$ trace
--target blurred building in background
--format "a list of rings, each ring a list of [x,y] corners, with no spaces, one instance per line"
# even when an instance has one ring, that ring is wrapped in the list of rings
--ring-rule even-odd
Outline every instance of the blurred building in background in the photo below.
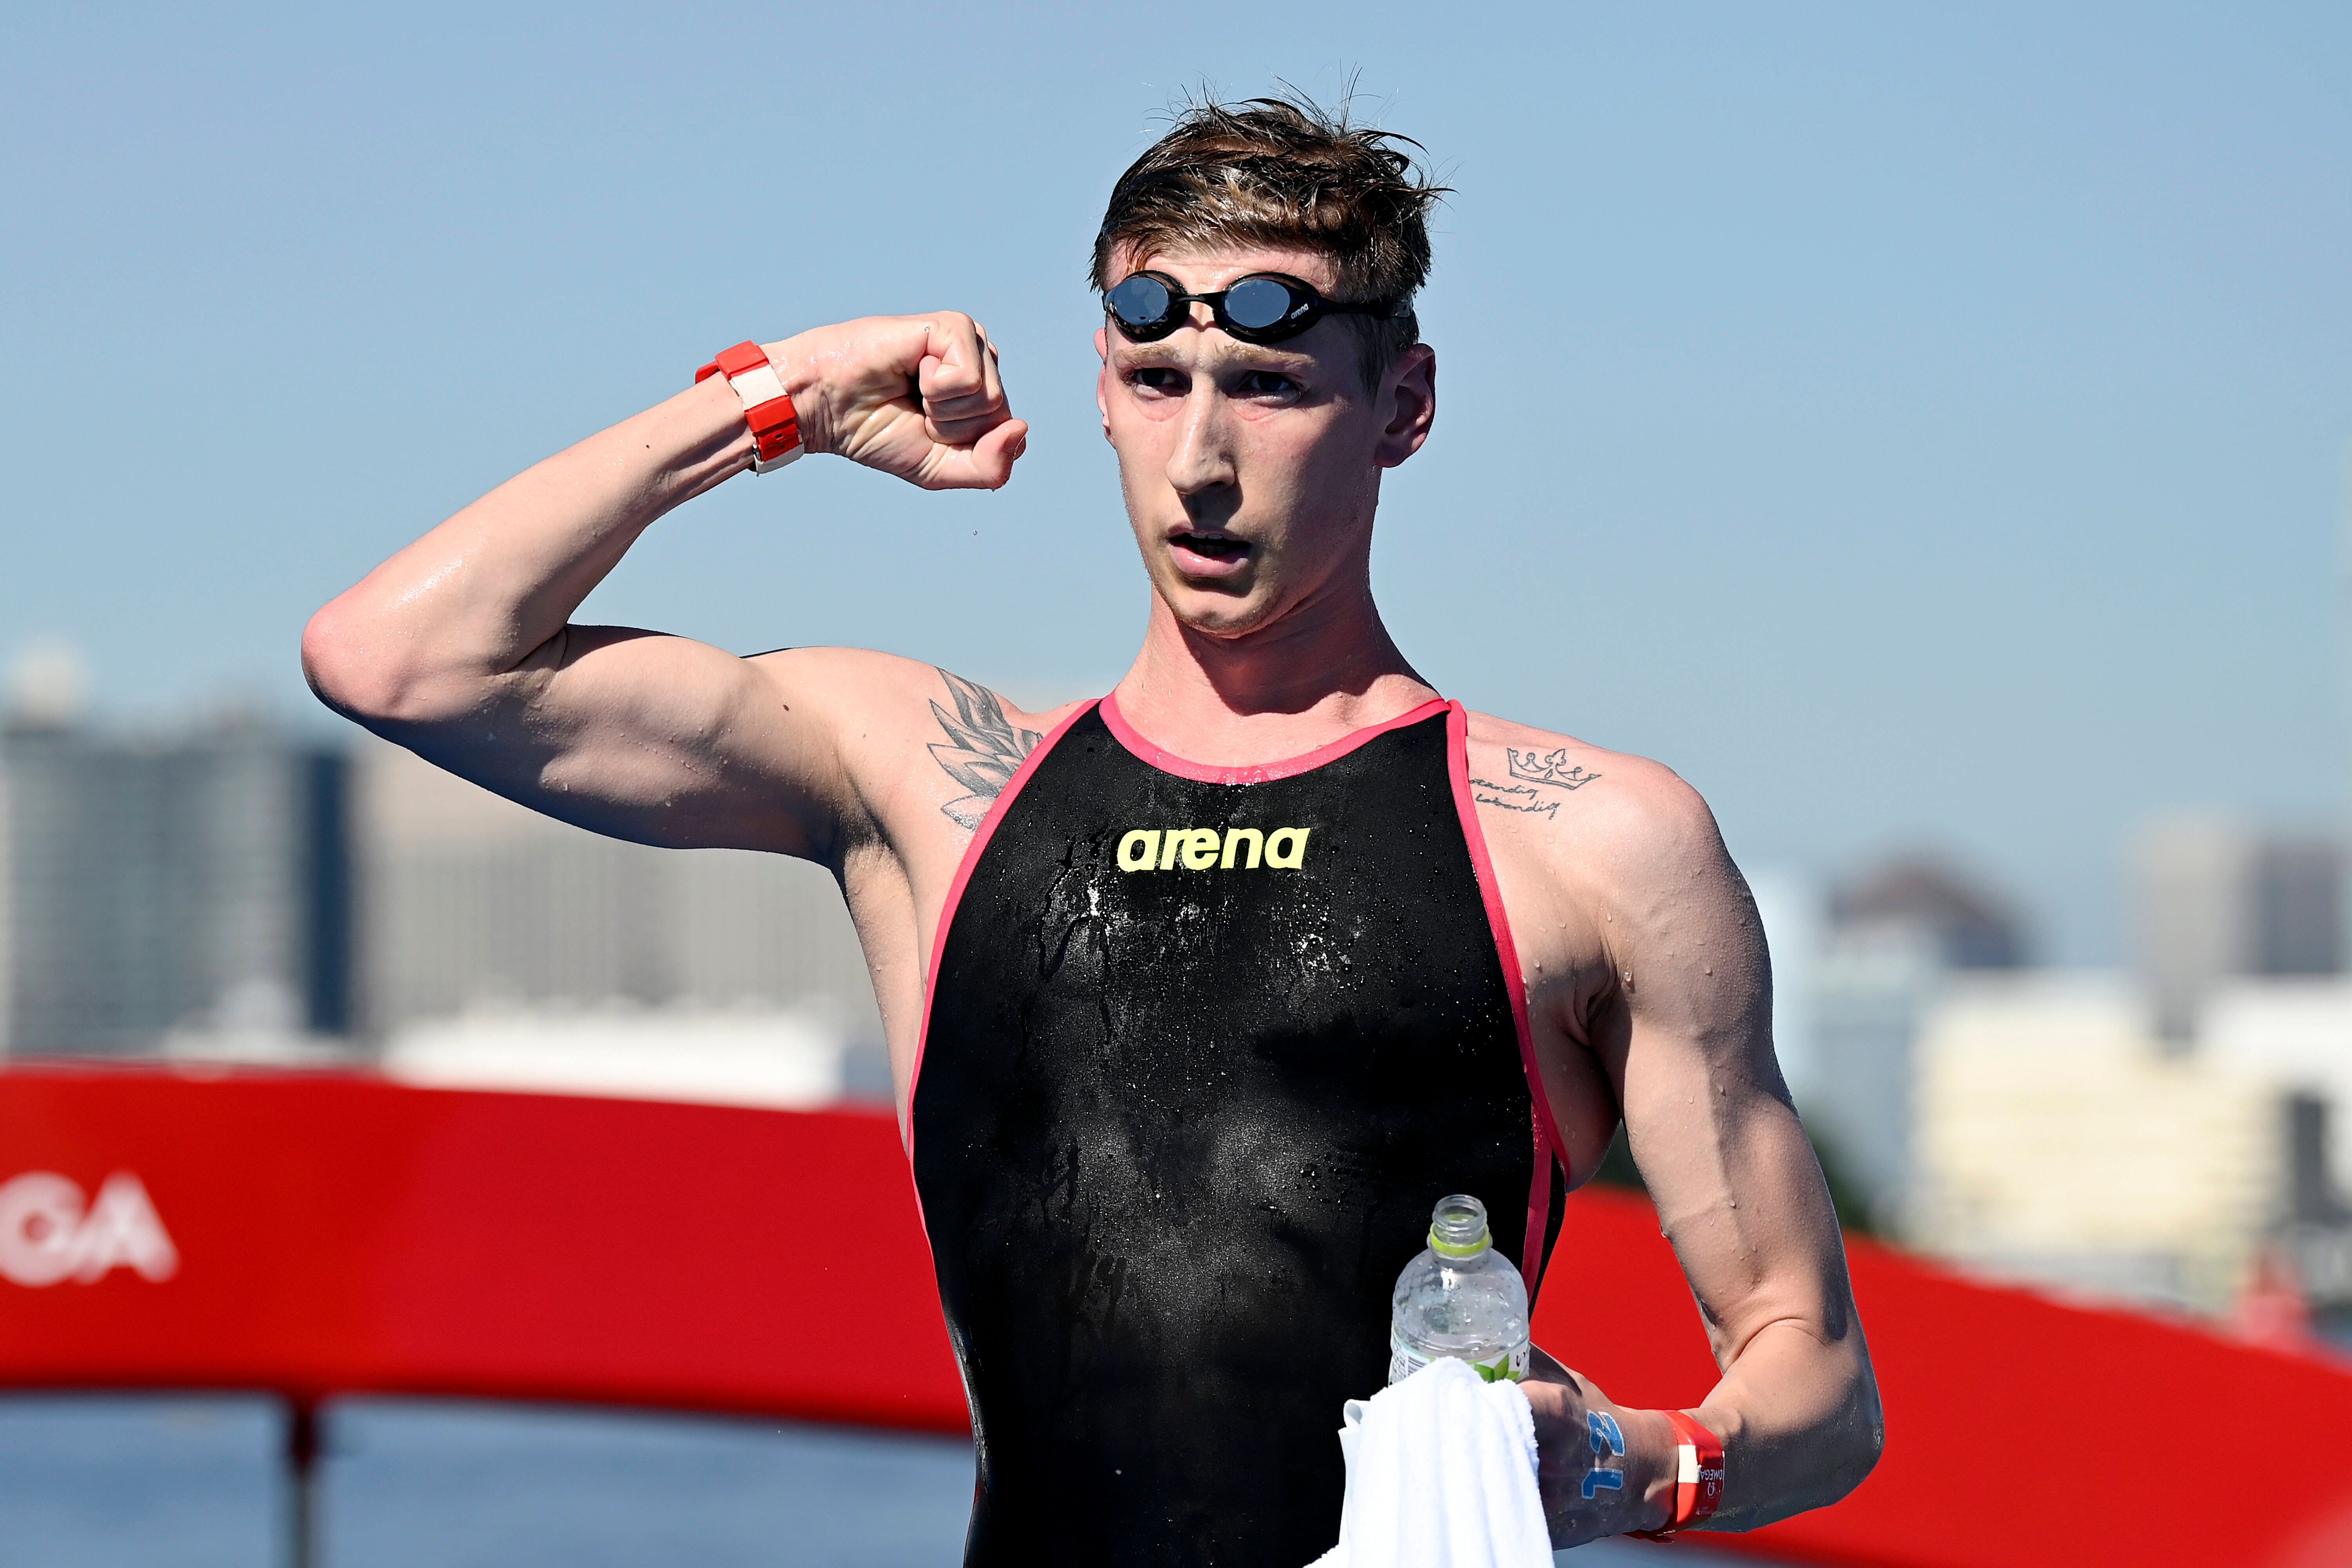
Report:
[[[723,850],[677,851],[625,843],[557,822],[468,784],[396,747],[368,742],[358,753],[356,786],[363,1026],[390,1071],[415,1081],[640,1093],[791,1107],[887,1095],[881,1028],[865,962],[837,885],[824,868],[782,856]]]
[[[1905,1233],[1914,1244],[1989,1273],[2095,1293],[2215,1307],[2231,1300],[2281,1206],[2288,1172],[2280,1086],[2257,1069],[2175,1049],[2154,1032],[2149,1004],[2125,974],[2030,971],[1955,978],[1927,1014],[1917,1046],[1919,1177]]]
[[[0,1047],[16,1055],[114,1056],[167,1052],[232,1040],[244,1055],[299,1056],[349,1035],[354,1023],[353,893],[347,763],[339,752],[307,743],[253,716],[228,715],[180,733],[125,736],[82,727],[56,670],[20,672],[0,737]]]
[[[1832,900],[1832,918],[1839,933],[1867,942],[1890,934],[1924,945],[1934,963],[1952,970],[2013,969],[2025,963],[2026,945],[2019,913],[2011,904],[1948,860],[1930,856],[1905,856],[1882,862],[1836,888]]]
[[[2015,967],[2026,950],[2021,918],[2008,902],[1944,858],[1909,855],[1877,864],[1832,888],[1810,954],[1781,954],[1791,944],[1775,940],[1776,994],[1801,970],[1810,995],[1788,1004],[1812,1032],[1801,1048],[1807,1066],[1799,1102],[1836,1174],[1884,1230],[1900,1232],[1915,1190],[1916,1042],[1926,1016],[1953,973]]]
[[[824,869],[778,856],[727,851],[668,851],[603,838],[509,803],[387,744],[325,744],[247,713],[149,732],[101,728],[81,719],[79,667],[68,649],[43,648],[15,663],[0,719],[0,1050],[20,1058],[150,1057],[288,1063],[370,1061],[416,1083],[623,1094],[792,1107],[888,1097],[888,1078],[870,980],[838,889]]]
[[[2259,1238],[2325,1319],[2352,1323],[2352,1213],[2337,1194],[2352,1190],[2352,1163],[2336,1131],[2352,1110],[2352,984],[2345,976],[2345,850],[2340,839],[2312,832],[2279,831],[2222,816],[2184,814],[2159,819],[2143,831],[2134,854],[2138,974],[2158,1029],[2170,1048],[2213,1071],[2263,1083],[2273,1096],[2278,1181]]]
[[[2259,1075],[2284,1094],[2284,1187],[2270,1232],[2290,1273],[2314,1310],[2341,1332],[2352,1332],[2352,1210],[2343,1195],[2352,1192],[2352,1142],[2344,1132],[2352,1112],[2352,981],[2335,976],[2242,977],[2215,987],[2200,1010],[2194,1047],[2199,1056],[2240,1071]]]
[[[1843,1195],[1884,1233],[1984,1274],[2083,1292],[2220,1311],[2256,1276],[2295,1279],[2322,1315],[2352,1318],[2352,1140],[2337,1135],[2352,1108],[2352,984],[2340,971],[2342,848],[2326,837],[2182,816],[2153,824],[2136,847],[2128,888],[2140,947],[2131,968],[2092,972],[2032,968],[2021,918],[2005,899],[1950,860],[1910,855],[1874,864],[1826,889],[1784,874],[1758,878],[1759,901],[1774,956],[1776,1029],[1792,1091]]]
[[[12,1055],[373,1063],[408,1082],[801,1107],[889,1095],[881,1023],[856,933],[828,872],[780,856],[628,845],[539,816],[384,743],[326,744],[247,713],[136,734],[86,723],[71,656],[52,648],[16,664],[0,727],[0,1047]],[[2034,968],[2023,914],[1986,879],[1949,856],[1893,856],[1834,881],[1761,868],[1751,880],[1774,960],[1774,1030],[1787,1078],[1848,1216],[1974,1270],[2058,1288],[2221,1311],[2249,1280],[2293,1282],[2325,1318],[2352,1319],[2352,979],[2343,973],[2345,853],[2336,838],[2181,815],[2153,823],[2137,843],[2128,886],[2138,950],[2130,967],[2090,973]]]
[[[489,1006],[692,1003],[713,1006],[814,1004],[834,1009],[851,1032],[879,1036],[871,986],[838,887],[824,868],[785,857],[730,850],[673,851],[623,842],[558,822],[478,788],[394,746],[368,742],[359,755],[356,799],[363,881],[366,1014],[374,1031],[390,1035],[415,1021]]]
[[[2135,909],[2140,975],[2157,1010],[2158,1029],[2168,1039],[2188,1040],[2197,1034],[2200,1011],[2217,987],[2238,977],[2333,975],[2344,967],[2344,935],[2341,912],[2344,853],[2340,842],[2319,835],[2265,833],[2229,817],[2182,815],[2160,819],[2141,833],[2135,853]]]

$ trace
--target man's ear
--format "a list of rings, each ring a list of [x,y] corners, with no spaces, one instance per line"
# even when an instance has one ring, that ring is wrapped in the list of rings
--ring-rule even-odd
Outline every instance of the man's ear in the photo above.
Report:
[[[1097,405],[1102,424],[1102,429],[1107,442],[1111,441],[1108,410],[1108,378],[1110,374],[1108,362],[1107,328],[1097,328],[1094,334],[1094,343],[1102,364],[1097,380]]]
[[[1396,468],[1421,448],[1433,428],[1434,415],[1434,351],[1428,344],[1416,344],[1405,350],[1396,364],[1382,377],[1381,405],[1386,416],[1375,454],[1375,463],[1381,468]]]

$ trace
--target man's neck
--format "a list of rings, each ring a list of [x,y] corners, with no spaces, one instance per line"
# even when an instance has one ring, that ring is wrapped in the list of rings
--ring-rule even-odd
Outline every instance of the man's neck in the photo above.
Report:
[[[1366,586],[1300,610],[1241,637],[1218,637],[1186,627],[1155,594],[1146,637],[1136,661],[1116,689],[1120,712],[1139,732],[1174,754],[1208,765],[1244,766],[1297,755],[1407,711],[1437,694],[1409,665],[1385,628]]]

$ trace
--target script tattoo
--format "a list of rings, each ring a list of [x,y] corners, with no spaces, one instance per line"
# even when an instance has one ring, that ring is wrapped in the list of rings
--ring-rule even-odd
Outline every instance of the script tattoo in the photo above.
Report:
[[[1509,774],[1515,782],[1507,784],[1475,777],[1470,780],[1476,803],[1507,810],[1545,816],[1554,821],[1562,800],[1546,795],[1537,785],[1571,792],[1599,779],[1601,775],[1568,763],[1566,747],[1544,755],[1507,747]]]
[[[956,706],[953,716],[933,700],[930,709],[949,738],[948,742],[931,743],[928,749],[946,773],[971,794],[946,803],[941,811],[967,830],[976,830],[1020,764],[1043,739],[1039,733],[1013,726],[995,694],[950,672],[939,670]]]
[[[1474,798],[1478,804],[1496,806],[1504,809],[1554,817],[1561,802],[1558,800],[1543,800],[1534,787],[1521,784],[1505,784],[1473,776]]]
[[[1509,773],[1513,778],[1538,784],[1548,784],[1572,791],[1599,779],[1601,775],[1589,772],[1580,766],[1570,766],[1567,761],[1568,752],[1565,747],[1540,757],[1532,750],[1524,753],[1507,746]]]

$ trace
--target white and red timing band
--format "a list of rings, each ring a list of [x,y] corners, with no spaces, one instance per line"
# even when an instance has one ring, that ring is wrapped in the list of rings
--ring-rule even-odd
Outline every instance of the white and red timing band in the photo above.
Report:
[[[796,460],[803,452],[795,409],[774,365],[760,344],[747,341],[722,351],[696,373],[696,384],[723,374],[742,402],[746,421],[755,439],[754,473],[764,473]]]
[[[1674,1511],[1667,1524],[1660,1530],[1626,1532],[1642,1539],[1664,1542],[1679,1531],[1713,1516],[1720,1503],[1724,1479],[1724,1456],[1721,1442],[1700,1424],[1676,1410],[1664,1412],[1676,1432],[1676,1481]]]

